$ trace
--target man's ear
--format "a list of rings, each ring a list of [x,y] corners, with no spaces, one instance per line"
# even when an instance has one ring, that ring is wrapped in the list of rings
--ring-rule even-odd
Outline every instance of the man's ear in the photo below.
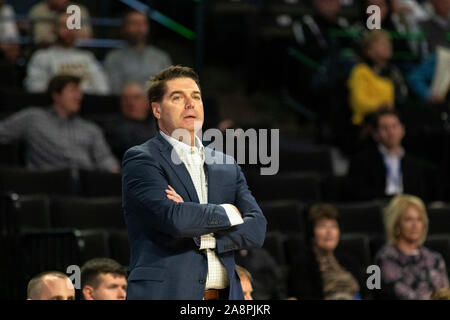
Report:
[[[49,95],[51,96],[51,100],[54,102],[57,101],[58,97],[59,99],[60,93],[56,92],[53,92]]]
[[[152,102],[151,105],[152,111],[155,118],[159,120],[161,117],[161,107],[160,103],[156,102]]]
[[[88,285],[85,285],[82,290],[82,293],[84,300],[95,300],[93,296],[94,288]]]
[[[373,139],[375,142],[379,142],[379,137],[380,139],[379,135],[378,130],[377,128],[372,128],[371,131],[371,135]]]
[[[403,139],[405,135],[405,127],[402,123],[401,125],[402,135],[401,134],[402,138]]]

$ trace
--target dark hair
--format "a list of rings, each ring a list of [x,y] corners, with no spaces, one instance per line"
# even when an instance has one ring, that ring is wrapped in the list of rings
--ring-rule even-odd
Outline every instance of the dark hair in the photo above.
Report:
[[[128,19],[129,15],[134,14],[140,14],[144,15],[147,19],[148,22],[148,16],[146,11],[141,11],[131,8],[130,8],[123,13],[122,18],[122,26],[125,25],[126,20]]]
[[[314,231],[315,227],[320,220],[324,219],[335,220],[339,225],[338,212],[336,207],[330,204],[324,203],[322,204],[313,205],[310,209],[308,214],[307,241],[314,237]]]
[[[81,82],[81,78],[76,76],[70,75],[57,75],[52,78],[51,79],[48,85],[47,90],[47,94],[51,97],[53,93],[61,93],[64,88],[69,84],[71,83],[80,84]]]
[[[179,65],[171,66],[163,70],[151,79],[149,88],[147,92],[149,103],[156,102],[160,102],[162,98],[166,92],[166,83],[167,81],[179,78],[190,78],[195,81],[200,89],[199,79],[198,75],[192,68]]]
[[[394,108],[382,106],[374,113],[373,114],[373,128],[376,130],[378,130],[380,118],[387,115],[394,116],[400,121],[398,122],[402,122],[399,114]]]
[[[44,277],[49,275],[57,277],[63,279],[70,278],[65,274],[64,273],[57,271],[47,271],[40,273],[33,277],[29,282],[27,286],[27,298],[30,298],[32,294],[32,290],[33,292],[38,286],[41,282]]]
[[[318,204],[311,207],[309,213],[308,219],[313,228],[315,226],[319,220],[325,219],[329,219],[338,221],[338,213],[337,208],[330,204]]]
[[[88,261],[82,266],[81,271],[81,285],[82,289],[85,285],[89,285],[95,288],[98,286],[99,282],[98,276],[101,274],[111,274],[126,277],[127,273],[126,269],[116,261],[112,259],[108,258],[95,258]]]

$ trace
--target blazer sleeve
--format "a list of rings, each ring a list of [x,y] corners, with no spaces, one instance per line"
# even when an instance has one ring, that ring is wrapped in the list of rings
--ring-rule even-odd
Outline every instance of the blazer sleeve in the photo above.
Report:
[[[215,234],[216,242],[216,250],[220,253],[234,250],[258,248],[263,246],[266,230],[267,221],[251,193],[249,189],[244,175],[240,167],[235,163],[237,174],[237,178],[236,199],[234,204],[242,214],[244,223],[225,230],[221,230]]]
[[[224,208],[219,205],[211,204],[201,204],[189,202],[179,203],[174,202],[166,197],[165,190],[169,184],[164,171],[157,161],[147,152],[142,151],[137,148],[132,148],[126,152],[123,161],[123,172],[122,177],[123,181],[123,203],[126,214],[135,215],[138,220],[142,222],[143,226],[147,229],[165,233],[176,238],[191,238],[228,228],[231,225]]]

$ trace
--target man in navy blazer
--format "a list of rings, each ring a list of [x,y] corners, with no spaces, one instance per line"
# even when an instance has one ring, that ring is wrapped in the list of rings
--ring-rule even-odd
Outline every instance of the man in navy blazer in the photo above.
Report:
[[[123,160],[123,205],[131,249],[130,274],[128,280],[127,299],[244,299],[234,259],[234,252],[241,249],[261,247],[264,241],[266,229],[266,219],[248,188],[244,175],[234,160],[226,155],[203,146],[196,132],[198,124],[203,124],[203,108],[198,76],[191,68],[172,66],[160,72],[153,80],[148,91],[148,97],[160,131],[155,137],[140,145],[127,150]],[[174,138],[180,131],[188,134]]]

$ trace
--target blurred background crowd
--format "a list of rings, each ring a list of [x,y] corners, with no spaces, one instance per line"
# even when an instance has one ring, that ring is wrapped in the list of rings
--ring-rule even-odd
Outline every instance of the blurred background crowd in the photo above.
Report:
[[[121,207],[121,160],[125,150],[154,136],[157,128],[147,102],[146,87],[152,76],[174,63],[193,67],[200,75],[205,115],[204,129],[280,129],[280,171],[274,176],[260,176],[260,164],[242,164],[250,188],[269,222],[264,248],[236,253],[246,298],[271,299],[423,299],[448,297],[450,256],[449,90],[450,78],[450,0],[164,0],[133,1],[129,0],[76,1],[60,0],[0,0],[0,299],[79,299],[125,299],[129,247]],[[68,279],[65,275],[68,265],[83,266],[82,289],[55,294],[48,288],[57,288]],[[375,264],[381,267],[381,290],[368,290],[366,267]],[[68,30],[66,9],[72,4],[80,5],[81,30]],[[379,6],[381,29],[369,30],[367,8],[372,5]]]

